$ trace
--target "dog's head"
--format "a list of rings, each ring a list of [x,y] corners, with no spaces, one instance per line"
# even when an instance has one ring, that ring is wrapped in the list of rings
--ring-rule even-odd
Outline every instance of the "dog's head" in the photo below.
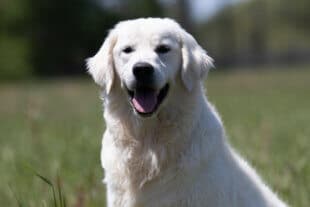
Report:
[[[184,30],[174,21],[169,19],[151,18],[141,19],[125,21],[120,23],[111,31],[97,54],[93,57],[88,59],[87,63],[89,71],[96,83],[103,87],[107,96],[113,92],[115,76],[118,76],[122,88],[129,98],[129,102],[136,113],[144,117],[152,115],[157,111],[168,96],[171,88],[175,86],[176,80],[180,78],[183,85],[182,90],[186,90],[190,92],[201,83],[199,82],[212,64],[212,60],[198,44],[194,38]]]

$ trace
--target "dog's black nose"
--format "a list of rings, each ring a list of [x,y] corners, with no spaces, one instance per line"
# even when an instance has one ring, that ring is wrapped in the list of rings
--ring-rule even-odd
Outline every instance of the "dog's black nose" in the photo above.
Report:
[[[150,81],[152,80],[153,72],[154,74],[154,69],[152,65],[148,63],[144,62],[138,62],[140,63],[136,63],[133,67],[133,73],[135,77],[138,81]]]

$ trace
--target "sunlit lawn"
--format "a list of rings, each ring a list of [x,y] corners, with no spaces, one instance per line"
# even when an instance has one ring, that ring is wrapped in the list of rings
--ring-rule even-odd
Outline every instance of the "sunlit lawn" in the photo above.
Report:
[[[104,206],[105,200],[105,190],[101,181],[103,176],[99,158],[101,138],[104,128],[101,105],[98,89],[90,79],[38,81],[0,84],[0,206],[18,206],[17,199],[26,207],[52,206],[50,188],[33,174],[32,169],[56,182],[56,177],[59,176],[62,188],[66,195],[68,206],[77,207],[91,206],[95,207]],[[255,72],[247,71],[240,71],[224,73],[219,69],[210,73],[207,82],[209,99],[216,105],[224,121],[231,142],[252,164],[276,192],[293,206],[300,207],[310,206],[310,106],[310,67],[298,68],[287,71],[274,70],[267,68]]]

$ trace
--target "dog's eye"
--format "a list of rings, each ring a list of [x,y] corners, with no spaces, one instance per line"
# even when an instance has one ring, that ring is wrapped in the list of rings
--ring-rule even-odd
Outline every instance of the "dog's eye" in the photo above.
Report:
[[[124,53],[128,54],[134,51],[135,50],[131,47],[130,46],[126,47],[122,50]]]
[[[162,53],[167,53],[171,50],[169,46],[165,45],[159,45],[160,46],[156,47],[155,51],[158,53],[164,54]]]

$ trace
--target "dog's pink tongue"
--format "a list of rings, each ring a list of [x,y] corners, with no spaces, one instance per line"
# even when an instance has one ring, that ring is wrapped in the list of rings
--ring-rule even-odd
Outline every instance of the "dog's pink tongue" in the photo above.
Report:
[[[136,110],[141,113],[150,113],[154,111],[157,103],[157,96],[155,92],[156,91],[138,91],[136,92],[135,92],[132,102]]]

